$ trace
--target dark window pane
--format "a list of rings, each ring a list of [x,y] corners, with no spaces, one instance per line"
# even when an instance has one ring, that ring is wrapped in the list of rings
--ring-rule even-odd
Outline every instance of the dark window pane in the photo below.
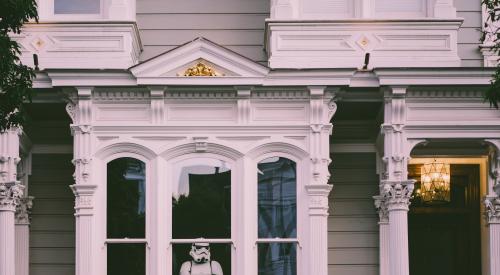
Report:
[[[276,158],[278,157],[264,160],[258,164],[258,238],[295,238],[297,234],[296,231],[297,217],[296,200],[296,163],[286,158]]]
[[[146,251],[145,248],[145,244],[107,244],[107,275],[145,275],[145,261],[146,263],[145,255]]]
[[[100,14],[100,0],[54,0],[54,14]]]
[[[145,207],[146,203],[145,182],[145,167],[144,163],[138,160],[130,158],[121,158],[109,162],[107,168],[107,234],[108,238],[145,238]]]
[[[258,245],[258,275],[293,275],[297,274],[296,269],[297,269],[296,252],[296,243],[263,243]]]
[[[174,170],[174,176],[177,183],[174,187],[172,202],[173,220],[172,222],[174,239],[214,238],[231,238],[231,172],[226,163],[218,160],[210,159],[196,159],[187,161]]]
[[[201,274],[230,275],[231,273],[231,244],[219,244],[197,243],[192,244],[177,244],[173,245],[173,275],[180,275]]]

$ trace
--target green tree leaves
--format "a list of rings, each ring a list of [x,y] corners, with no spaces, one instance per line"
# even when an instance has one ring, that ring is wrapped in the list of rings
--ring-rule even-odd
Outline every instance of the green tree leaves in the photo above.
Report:
[[[491,45],[491,49],[496,55],[500,57],[500,0],[483,0],[482,3],[486,8],[488,15],[488,19],[484,26],[483,31],[481,38],[481,42],[487,45]],[[500,101],[500,62],[495,73],[492,80],[491,84],[485,94],[485,99],[490,102],[490,105],[498,109]]]
[[[0,3],[0,132],[14,126],[22,126],[25,121],[25,110],[22,102],[31,101],[32,89],[32,79],[36,76],[33,69],[22,64],[19,59],[20,51],[19,45],[9,37],[9,33],[20,33],[22,25],[31,19],[38,20],[36,0],[1,0]]]

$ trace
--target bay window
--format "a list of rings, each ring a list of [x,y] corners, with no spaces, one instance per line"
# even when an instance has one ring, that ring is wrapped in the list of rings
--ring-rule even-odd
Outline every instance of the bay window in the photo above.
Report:
[[[105,239],[106,256],[103,262],[102,274],[113,275],[125,274],[132,275],[168,275],[205,274],[225,275],[245,273],[255,275],[291,275],[302,274],[298,268],[299,259],[298,192],[297,163],[285,157],[268,157],[260,161],[245,162],[241,159],[229,159],[216,155],[187,154],[175,159],[156,158],[142,161],[124,153],[107,163],[106,188],[103,204],[106,208]],[[98,232],[104,226],[98,224]],[[248,172],[255,173],[253,178]],[[157,267],[162,264],[163,269]]]

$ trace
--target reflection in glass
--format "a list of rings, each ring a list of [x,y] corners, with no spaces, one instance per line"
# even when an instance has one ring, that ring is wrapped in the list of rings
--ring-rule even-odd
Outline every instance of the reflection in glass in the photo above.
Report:
[[[132,158],[121,158],[109,162],[107,166],[107,238],[145,238],[145,205],[146,201],[145,178],[145,166],[143,162]]]
[[[258,238],[296,238],[297,234],[296,229],[297,204],[296,203],[296,163],[288,159],[275,157],[267,159],[258,164]]]
[[[231,275],[231,244],[213,244],[198,242],[191,244],[177,244],[173,245],[173,275]]]
[[[107,275],[145,275],[145,244],[107,244]]]
[[[231,172],[228,164],[222,161],[208,158],[199,158],[197,159],[189,159],[180,163],[174,171],[174,179],[177,184],[174,184],[172,203],[173,219],[172,223],[173,229],[173,238],[182,239],[209,238],[231,238]]]
[[[258,245],[258,264],[259,268],[258,273],[260,275],[293,275],[297,274],[296,269],[297,264],[296,257],[296,243],[262,243]]]
[[[100,14],[100,0],[54,0],[54,14]]]

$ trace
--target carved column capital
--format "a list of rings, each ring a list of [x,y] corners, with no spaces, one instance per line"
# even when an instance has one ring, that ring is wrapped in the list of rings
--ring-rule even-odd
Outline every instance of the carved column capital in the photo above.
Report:
[[[500,224],[500,197],[495,197],[489,196],[485,198],[484,202],[486,210],[486,213],[485,213],[487,221],[490,224]]]
[[[94,194],[97,187],[96,185],[84,185],[76,184],[70,186],[75,196],[75,216],[89,216],[93,215],[94,200],[93,199]]]
[[[328,216],[329,202],[328,198],[333,186],[328,184],[310,184],[305,186],[307,193],[309,197],[309,212],[310,216]]]
[[[17,182],[0,182],[0,210],[7,211],[15,211],[16,207],[19,203],[20,199],[22,196],[24,187]]]
[[[16,224],[21,225],[29,225],[30,223],[31,217],[30,217],[33,204],[34,197],[30,196],[26,197],[24,197],[19,200],[19,204],[17,205],[16,210],[15,216]]]
[[[389,222],[389,215],[387,203],[384,197],[380,195],[373,197],[376,210],[379,215],[379,224],[388,224]]]
[[[404,181],[382,181],[380,188],[380,193],[384,199],[387,205],[388,211],[395,211],[402,210],[409,211],[410,200],[414,189],[414,180],[406,180]]]

